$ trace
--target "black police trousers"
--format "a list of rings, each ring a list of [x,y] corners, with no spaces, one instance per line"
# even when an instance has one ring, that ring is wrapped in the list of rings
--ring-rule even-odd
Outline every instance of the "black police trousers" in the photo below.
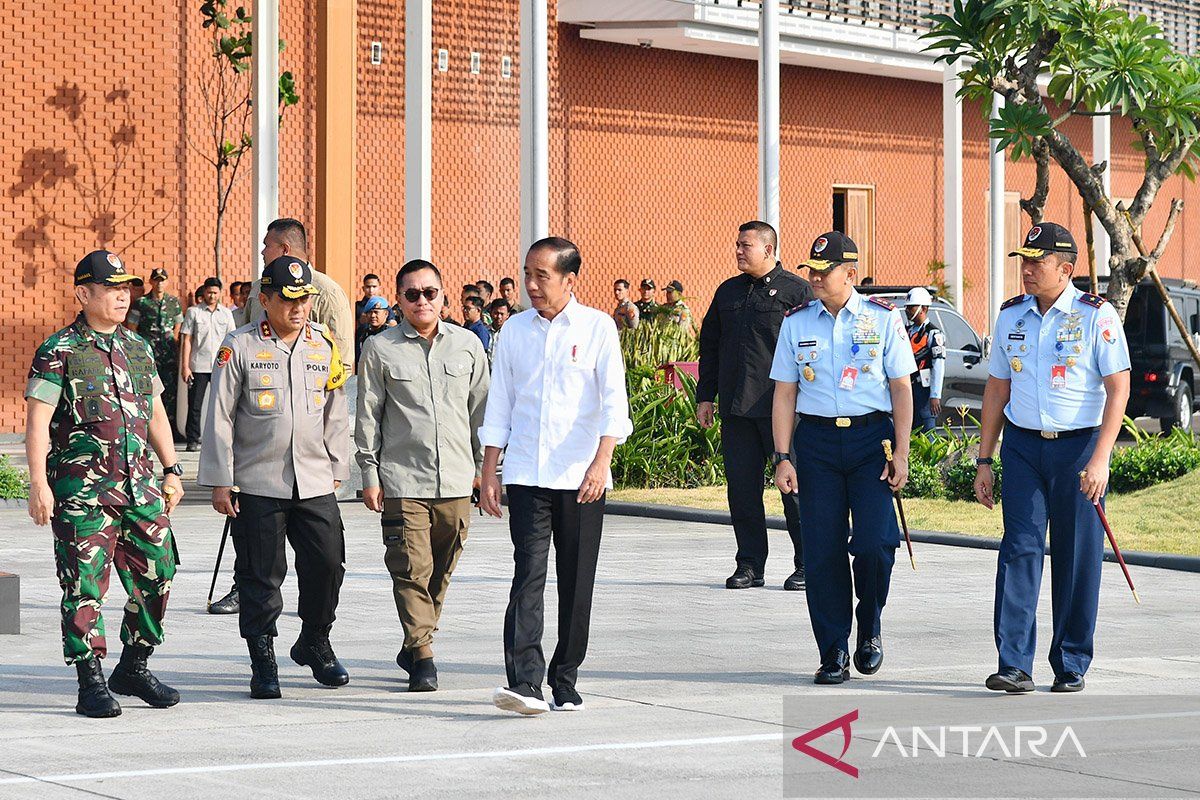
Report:
[[[240,596],[239,626],[242,637],[277,636],[276,621],[284,607],[280,588],[287,571],[285,537],[294,549],[299,592],[298,614],[305,626],[324,631],[332,625],[344,576],[345,547],[343,526],[335,495],[331,494],[302,500],[274,498],[243,494],[238,496],[239,509],[231,527],[236,557],[234,572]]]
[[[768,542],[763,495],[765,484],[765,468],[774,449],[770,418],[753,418],[729,416],[721,418],[722,453],[726,472],[728,504],[737,544],[736,564],[751,566],[759,576],[763,574],[768,553]],[[782,499],[787,528],[794,548],[794,569],[803,568],[804,560],[798,499],[793,495],[783,494]]]
[[[558,639],[547,676],[551,688],[574,687],[579,667],[587,653],[592,599],[606,497],[583,505],[576,501],[577,490],[562,490],[516,485],[507,485],[510,516],[510,533],[514,548],[515,571],[504,621],[504,649],[509,687],[524,683],[541,686],[546,667],[541,642],[544,624],[544,594],[551,540],[555,547],[558,596]]]

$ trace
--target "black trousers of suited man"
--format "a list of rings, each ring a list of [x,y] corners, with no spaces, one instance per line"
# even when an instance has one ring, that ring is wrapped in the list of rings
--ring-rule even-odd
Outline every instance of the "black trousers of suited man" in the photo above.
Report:
[[[545,675],[552,690],[561,687],[573,688],[587,649],[592,599],[605,505],[605,496],[589,504],[577,503],[577,490],[560,490],[510,484],[506,487],[509,504],[510,533],[514,547],[515,570],[504,625],[505,662],[509,687],[527,683],[540,687]],[[558,640],[547,671],[541,642],[544,628],[544,594],[547,575],[549,548],[554,542],[558,588]]]

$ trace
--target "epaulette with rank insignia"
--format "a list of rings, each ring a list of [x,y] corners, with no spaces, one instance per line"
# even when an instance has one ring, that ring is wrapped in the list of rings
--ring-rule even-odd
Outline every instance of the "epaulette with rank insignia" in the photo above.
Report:
[[[795,313],[806,308],[812,304],[813,300],[808,300],[803,303],[792,308],[785,312],[785,317],[790,316]]]
[[[1099,309],[1106,302],[1105,298],[1095,294],[1089,293],[1082,293],[1077,299],[1081,302],[1087,305]]]
[[[1025,293],[1020,295],[1015,296],[1003,302],[1000,307],[1000,311],[1006,309],[1024,301],[1026,297]]]
[[[881,297],[872,295],[867,297],[867,301],[890,311],[896,308],[895,304]]]

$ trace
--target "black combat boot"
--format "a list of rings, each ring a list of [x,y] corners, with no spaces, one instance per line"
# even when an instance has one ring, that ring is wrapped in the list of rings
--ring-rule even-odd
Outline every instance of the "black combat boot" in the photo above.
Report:
[[[147,659],[153,652],[153,647],[131,644],[125,646],[118,664],[111,673],[108,683],[109,690],[118,694],[138,697],[151,706],[157,708],[171,707],[179,702],[180,696],[176,690],[162,683],[148,670]]]
[[[251,697],[257,699],[276,699],[282,697],[278,679],[278,670],[273,647],[273,636],[267,635],[247,638],[247,642],[250,655],[252,668],[251,689]]]
[[[297,641],[290,650],[291,657],[297,664],[310,667],[314,678],[323,685],[334,687],[346,685],[349,681],[349,675],[334,653],[328,637],[331,626],[320,629],[305,624]]]
[[[93,657],[76,663],[79,688],[76,712],[91,718],[106,718],[120,716],[121,709],[116,699],[112,697],[106,684],[99,660]]]

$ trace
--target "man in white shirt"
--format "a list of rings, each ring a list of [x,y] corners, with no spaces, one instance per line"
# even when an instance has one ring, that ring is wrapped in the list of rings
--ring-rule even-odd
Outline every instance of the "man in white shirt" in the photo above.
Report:
[[[187,310],[180,328],[181,336],[181,375],[188,387],[188,410],[185,431],[188,452],[200,450],[201,416],[205,397],[218,349],[225,337],[237,327],[232,312],[220,304],[222,284],[218,278],[210,277],[203,283],[200,303],[190,306]]]
[[[505,617],[504,644],[508,685],[494,691],[495,706],[528,715],[550,710],[582,710],[583,702],[575,688],[578,669],[586,654],[593,588],[603,521],[605,491],[612,486],[610,467],[614,448],[632,432],[622,358],[616,329],[607,313],[580,304],[572,295],[582,260],[575,244],[555,236],[534,243],[524,263],[525,283],[533,308],[508,318],[502,343],[495,351],[491,388],[479,440],[485,446],[480,507],[492,516],[501,517],[501,485],[496,473],[500,454],[506,447],[503,480],[508,492],[511,537],[515,548],[515,572]],[[548,556],[552,539],[555,547],[559,597],[558,642],[547,672],[541,641]],[[547,676],[554,701],[548,706],[541,691],[543,676]]]

